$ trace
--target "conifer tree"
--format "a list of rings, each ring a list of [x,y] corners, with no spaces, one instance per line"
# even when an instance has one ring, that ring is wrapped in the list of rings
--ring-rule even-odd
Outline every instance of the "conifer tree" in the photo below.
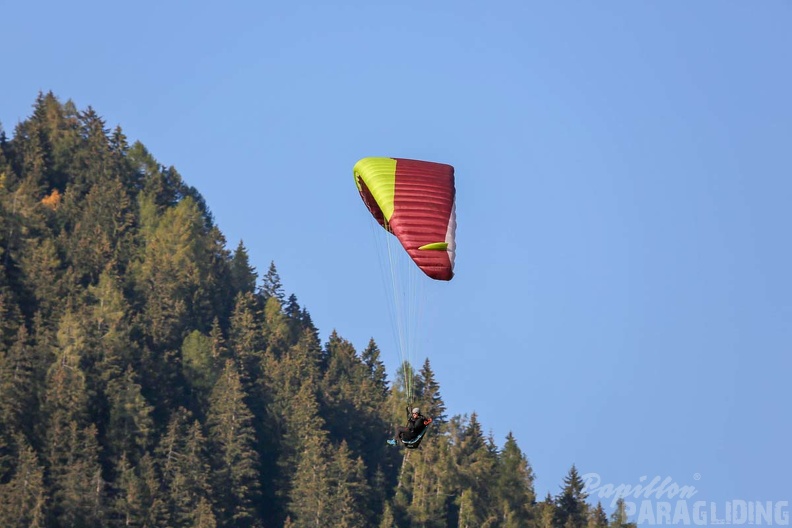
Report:
[[[18,456],[13,474],[8,482],[0,485],[0,526],[7,527],[23,526],[33,528],[44,528],[47,513],[46,508],[47,499],[44,478],[44,470],[39,462],[37,454],[21,435],[17,435],[16,440],[18,447]]]
[[[103,353],[101,371],[105,381],[122,373],[126,364],[132,360],[133,348],[130,337],[131,331],[129,317],[131,310],[122,290],[121,280],[115,270],[111,267],[107,267],[101,274],[97,283],[87,288],[87,301],[91,307],[89,312],[91,325],[100,342]]]
[[[261,370],[261,361],[265,350],[266,344],[264,340],[262,314],[259,312],[255,296],[250,292],[237,294],[234,311],[231,317],[228,343],[228,347],[240,368],[243,381],[247,386],[254,379],[259,377]]]
[[[253,416],[245,402],[246,397],[237,368],[232,360],[228,360],[223,371],[214,388],[210,397],[210,405],[207,422],[212,453],[214,453],[213,472],[215,483],[213,487],[219,499],[217,503],[221,524],[236,526],[242,528],[255,525],[256,514],[255,507],[259,494],[259,474],[257,453],[254,449],[256,441],[253,425]]]
[[[255,268],[250,264],[248,252],[241,239],[233,254],[230,265],[231,283],[233,291],[241,293],[254,293],[256,288],[257,276]]]
[[[378,528],[396,528],[396,524],[395,519],[392,508],[389,502],[385,504],[381,518]]]
[[[206,402],[219,374],[219,368],[222,364],[219,359],[214,357],[212,339],[197,330],[193,330],[185,338],[181,348],[182,366],[182,371],[188,384],[191,396],[197,407],[204,410]]]
[[[325,372],[321,384],[324,408],[329,430],[335,439],[343,439],[349,442],[353,450],[359,450],[367,440],[365,431],[359,426],[360,418],[358,414],[368,402],[365,400],[372,395],[360,392],[360,388],[368,377],[368,370],[356,355],[355,350],[351,343],[339,337],[333,330],[325,347]]]
[[[278,358],[292,345],[292,333],[290,323],[282,309],[282,303],[274,296],[265,299],[264,311],[265,333],[268,341],[267,354],[272,356]]]
[[[152,528],[160,526],[167,526],[169,522],[166,505],[163,499],[164,493],[161,484],[161,479],[154,461],[147,452],[142,458],[137,467],[132,466],[123,454],[117,466],[116,490],[113,508],[115,518],[122,526],[136,528]]]
[[[382,392],[382,397],[377,399],[384,402],[387,396],[388,390],[387,375],[385,366],[381,359],[381,351],[372,337],[366,347],[361,354],[361,359],[368,369],[370,379],[376,388]]]
[[[463,428],[458,447],[458,464],[461,469],[460,476],[463,489],[468,489],[476,496],[477,515],[482,521],[488,517],[490,509],[497,506],[492,501],[491,491],[495,488],[495,475],[497,459],[495,454],[485,439],[476,413],[472,413],[467,428]]]
[[[608,518],[606,513],[601,503],[598,500],[596,507],[590,511],[587,528],[608,528]]]
[[[538,526],[541,528],[555,528],[554,522],[556,514],[556,504],[554,499],[548,491],[545,500],[538,504]]]
[[[436,427],[446,422],[447,418],[445,414],[446,409],[445,404],[440,393],[440,387],[436,379],[427,357],[419,373],[419,378],[421,381],[420,400],[423,407],[422,411],[424,415],[432,417]]]
[[[172,208],[166,209],[146,243],[144,258],[139,266],[138,281],[146,301],[144,311],[147,331],[156,345],[178,347],[181,343],[182,333],[189,322],[194,328],[208,331],[212,320],[208,317],[211,296],[209,292],[212,288],[212,279],[208,272],[209,266],[207,260],[209,250],[204,230],[204,220],[196,203],[190,198],[185,198]]]
[[[333,514],[330,509],[332,494],[332,483],[330,473],[330,457],[326,451],[328,434],[324,429],[324,421],[319,415],[319,404],[317,400],[315,384],[307,379],[300,386],[294,397],[290,399],[282,418],[284,422],[283,449],[279,463],[283,476],[287,481],[279,487],[287,491],[287,513],[291,518],[295,527],[312,526]]]
[[[35,378],[33,359],[33,352],[26,327],[21,325],[18,331],[16,341],[4,355],[1,347],[0,350],[0,408],[0,424],[3,424],[4,431],[0,434],[10,435],[14,431],[32,435],[31,418],[36,414],[37,406],[36,398],[37,394],[37,384]]]
[[[205,498],[201,498],[196,509],[195,510],[192,515],[192,524],[189,525],[189,528],[217,528],[217,524],[216,519],[209,502]]]
[[[58,308],[61,304],[64,293],[60,280],[62,275],[61,268],[62,263],[57,251],[56,243],[50,238],[32,239],[27,245],[21,257],[21,269],[24,275],[24,284],[32,291],[35,298],[35,309],[40,310],[45,318],[56,319],[59,314]]]
[[[61,320],[59,326],[54,361],[48,370],[42,408],[46,423],[42,425],[46,440],[45,461],[52,466],[57,464],[66,455],[63,451],[63,441],[73,422],[82,427],[87,426],[88,410],[85,375],[80,366],[81,357],[85,352],[86,334],[79,321],[71,312],[67,312]]]
[[[457,526],[460,528],[473,528],[480,527],[484,521],[480,514],[481,508],[477,503],[477,495],[471,489],[467,488],[463,490],[459,500],[459,518]]]
[[[574,464],[573,464],[564,480],[564,485],[561,492],[556,498],[556,508],[554,521],[556,526],[568,528],[584,528],[587,523],[587,505],[585,501],[587,495],[584,491],[584,484]]]
[[[505,504],[503,511],[511,512],[516,517],[526,523],[532,518],[533,506],[536,501],[533,483],[534,479],[533,471],[527,459],[519,448],[513,435],[509,431],[503,450],[499,453],[498,460],[497,483],[496,494],[501,502]]]
[[[629,522],[624,499],[620,496],[617,500],[615,509],[611,516],[611,521],[609,524],[610,528],[635,528],[637,524]]]
[[[96,438],[96,427],[92,424],[82,429],[76,421],[70,421],[63,438],[57,440],[60,445],[57,451],[60,457],[50,464],[50,478],[53,484],[53,504],[52,513],[57,523],[64,526],[102,527],[107,514],[105,500],[104,484],[98,459],[99,447]]]
[[[124,452],[133,463],[140,458],[148,446],[153,433],[154,425],[152,415],[153,407],[149,405],[142,392],[141,386],[137,381],[137,375],[130,364],[122,375],[109,381],[107,389],[107,395],[110,408],[107,434],[109,445],[117,457]]]
[[[281,280],[274,262],[272,260],[267,272],[263,278],[261,289],[261,293],[265,299],[272,297],[276,298],[281,305],[284,302],[285,296]]]
[[[333,525],[342,528],[355,528],[361,526],[371,526],[374,521],[374,514],[367,509],[370,490],[366,482],[366,468],[361,457],[355,459],[346,442],[342,440],[340,445],[334,454],[329,473],[331,484],[333,490],[331,510],[335,512],[333,516]]]
[[[131,231],[135,218],[131,208],[132,201],[120,179],[114,178],[94,183],[85,196],[75,197],[70,187],[64,199],[64,208],[69,207],[74,199],[77,203],[73,204],[74,211],[70,213],[74,216],[72,230],[63,240],[71,267],[75,270],[77,279],[86,284],[93,284],[109,264],[125,264],[131,256],[128,249],[131,242]]]
[[[449,455],[445,439],[433,437],[427,444],[423,444],[419,451],[409,453],[409,461],[406,454],[404,464],[411,474],[409,479],[404,479],[404,490],[412,496],[407,512],[412,524],[429,528],[445,526],[448,513],[446,501],[451,488],[448,484],[448,474],[444,474],[450,464]]]
[[[196,513],[202,501],[206,501],[211,497],[210,472],[207,451],[207,444],[200,423],[196,421],[190,422],[190,413],[184,409],[178,409],[171,420],[166,433],[157,449],[171,522],[174,527],[188,527],[194,524]]]

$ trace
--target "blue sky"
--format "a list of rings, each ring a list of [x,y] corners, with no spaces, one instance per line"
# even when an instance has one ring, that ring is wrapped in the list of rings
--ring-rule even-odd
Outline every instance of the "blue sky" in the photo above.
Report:
[[[423,325],[430,329],[419,346],[430,359],[451,414],[475,413],[500,446],[510,430],[536,470],[538,493],[556,492],[572,462],[584,473],[599,473],[602,483],[637,485],[641,476],[660,476],[697,489],[700,500],[792,500],[790,436],[792,297],[790,234],[792,193],[792,4],[782,1],[449,2],[136,2],[0,2],[0,32],[4,46],[0,120],[8,135],[29,113],[39,89],[96,109],[111,128],[119,124],[130,140],[141,140],[161,164],[172,165],[203,194],[231,248],[243,239],[260,274],[274,261],[285,286],[311,314],[324,340],[334,328],[360,350],[374,336],[393,375],[397,359],[367,214],[352,181],[352,165],[364,156],[398,156],[450,163],[456,167],[458,220],[456,278],[433,286]]]

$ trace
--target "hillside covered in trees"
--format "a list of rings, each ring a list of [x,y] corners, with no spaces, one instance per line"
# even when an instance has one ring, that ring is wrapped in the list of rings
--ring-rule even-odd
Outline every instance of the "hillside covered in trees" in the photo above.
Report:
[[[130,145],[119,126],[110,131],[94,109],[80,110],[50,93],[37,96],[31,116],[16,126],[11,139],[0,128],[0,525],[4,527],[376,527],[621,527],[627,522],[621,507],[609,519],[601,505],[590,505],[574,465],[555,495],[536,500],[532,468],[511,434],[499,448],[474,415],[449,415],[441,395],[441,387],[427,359],[416,373],[418,403],[436,422],[420,450],[408,452],[385,445],[394,425],[405,420],[400,375],[389,381],[374,339],[360,352],[334,331],[323,344],[306,308],[283,289],[274,263],[259,277],[242,242],[230,251],[201,194],[185,182],[174,168],[160,165],[139,141]]]

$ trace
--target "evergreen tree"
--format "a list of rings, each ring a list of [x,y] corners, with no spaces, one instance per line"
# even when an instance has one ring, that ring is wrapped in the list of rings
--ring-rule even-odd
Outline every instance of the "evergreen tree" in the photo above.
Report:
[[[396,524],[394,515],[390,503],[386,503],[384,508],[378,528],[396,528]]]
[[[257,280],[257,274],[255,268],[250,264],[248,252],[241,239],[233,255],[230,265],[231,283],[233,291],[241,293],[254,293]]]
[[[556,508],[554,521],[557,526],[567,528],[582,528],[586,526],[587,522],[587,505],[585,501],[587,495],[584,491],[584,484],[574,464],[564,479],[564,485],[561,492],[556,498]]]
[[[608,528],[608,518],[606,513],[602,505],[598,500],[596,507],[590,511],[587,528]]]
[[[153,410],[141,392],[141,385],[137,383],[137,376],[130,364],[123,375],[109,381],[107,390],[110,409],[109,416],[107,437],[110,445],[118,457],[123,452],[133,461],[138,461],[149,444],[153,431],[154,426],[151,414]]]
[[[230,322],[228,346],[241,369],[241,375],[246,386],[254,379],[258,378],[261,372],[261,361],[266,347],[262,327],[262,316],[258,308],[255,296],[250,293],[238,293],[235,306]]]
[[[264,307],[265,332],[268,342],[267,353],[275,357],[280,357],[292,344],[292,333],[289,321],[282,309],[282,303],[275,297],[270,297],[266,299]]]
[[[196,516],[201,503],[208,501],[211,496],[210,471],[207,452],[207,442],[203,434],[200,423],[196,421],[190,422],[190,413],[184,409],[179,409],[174,414],[169,424],[167,432],[157,449],[158,456],[162,470],[163,482],[166,492],[166,499],[172,526],[185,528],[193,525],[197,520]],[[207,516],[205,511],[199,516]]]
[[[85,428],[81,428],[76,421],[70,421],[63,437],[57,441],[60,445],[57,451],[60,457],[52,462],[50,468],[50,475],[53,485],[53,504],[52,513],[55,521],[62,526],[102,527],[107,514],[105,500],[104,482],[98,460],[99,448],[96,438],[96,427],[92,424]]]
[[[11,478],[6,484],[0,484],[0,526],[9,527],[21,526],[32,528],[44,528],[47,513],[46,508],[47,499],[44,478],[44,469],[40,464],[36,453],[20,434],[16,439],[19,453],[15,469]]]
[[[189,528],[217,528],[217,523],[209,502],[205,499],[201,498],[196,509],[192,515],[192,523]]]
[[[223,371],[212,392],[207,420],[211,450],[214,455],[213,472],[215,483],[213,487],[217,495],[217,504],[222,524],[243,527],[254,526],[257,515],[255,511],[259,490],[258,455],[254,449],[256,442],[255,433],[252,422],[253,416],[245,402],[246,397],[238,371],[233,361],[228,360]]]
[[[498,463],[496,495],[503,504],[503,511],[508,512],[505,517],[511,516],[515,519],[509,522],[513,525],[518,526],[516,518],[520,520],[526,526],[532,517],[534,504],[536,500],[533,483],[534,479],[533,471],[527,459],[520,450],[511,431],[507,436],[504,447],[498,457]]]
[[[137,467],[133,467],[128,461],[125,455],[122,456],[117,467],[116,491],[113,509],[115,518],[121,526],[136,528],[151,528],[169,525],[166,505],[162,498],[164,494],[161,488],[161,479],[152,457],[147,453],[141,460]]]
[[[34,304],[29,307],[29,311],[40,310],[45,318],[56,319],[59,314],[58,307],[62,306],[62,299],[64,295],[64,289],[61,280],[63,274],[61,270],[62,263],[54,240],[50,238],[29,240],[20,260],[21,268],[23,275],[23,283],[33,294],[35,299]]]
[[[446,409],[445,404],[440,394],[440,389],[439,384],[436,380],[428,358],[427,357],[419,373],[419,379],[421,380],[420,401],[423,406],[422,411],[424,415],[432,417],[436,427],[442,425],[447,419],[445,413]]]
[[[554,521],[556,515],[556,504],[554,499],[548,491],[548,493],[544,501],[538,504],[538,526],[541,528],[555,528]]]
[[[212,339],[193,329],[185,338],[181,348],[182,364],[182,371],[187,382],[196,407],[204,410],[209,395],[217,379],[221,363],[219,359],[214,357]]]
[[[489,517],[491,510],[497,509],[496,505],[492,500],[492,491],[495,487],[497,458],[496,454],[484,438],[476,412],[470,416],[468,425],[462,432],[458,447],[458,464],[461,469],[460,477],[463,489],[469,489],[476,496],[476,506],[481,509],[476,514],[482,521]]]
[[[474,528],[482,526],[484,520],[481,516],[481,507],[477,503],[477,495],[469,488],[463,491],[459,499],[459,515],[458,528]]]
[[[28,435],[32,435],[31,421],[30,417],[35,416],[37,409],[36,396],[37,392],[33,360],[33,352],[26,327],[22,324],[18,330],[16,342],[4,355],[1,347],[0,350],[0,408],[0,424],[4,424],[4,430],[0,435],[6,434],[10,435],[12,431],[22,432]]]
[[[374,513],[367,510],[368,500],[370,489],[366,482],[365,465],[360,457],[354,458],[346,442],[342,441],[339,448],[335,451],[329,474],[333,491],[331,509],[335,512],[333,525],[342,528],[353,528],[373,525],[374,519]]]
[[[615,509],[611,516],[610,528],[636,528],[637,524],[629,522],[624,499],[620,496],[617,500]]]
[[[70,187],[64,199],[64,215],[74,215],[72,231],[64,236],[62,240],[70,264],[76,273],[77,279],[86,284],[94,284],[108,265],[125,265],[132,256],[129,250],[135,216],[132,210],[132,200],[120,179],[101,179],[92,185],[86,196],[77,197]],[[66,210],[70,206],[74,208],[72,212]]]
[[[178,347],[181,343],[186,326],[191,325],[196,329],[208,331],[211,325],[211,301],[212,278],[209,274],[209,244],[204,231],[205,223],[198,207],[192,199],[186,198],[172,208],[166,209],[147,241],[144,258],[139,266],[137,283],[142,286],[142,293],[145,299],[144,312],[147,332],[155,345]]]
[[[309,380],[305,380],[300,386],[295,396],[291,398],[283,416],[285,430],[283,436],[283,452],[279,461],[282,473],[287,481],[279,487],[287,491],[287,513],[291,518],[295,527],[314,526],[333,515],[330,508],[332,495],[332,482],[330,472],[330,458],[326,450],[328,435],[324,428],[324,422],[320,416],[315,386]]]
[[[285,298],[285,294],[283,288],[280,277],[277,271],[274,261],[272,261],[267,272],[263,278],[263,282],[261,288],[261,293],[264,297],[266,299],[273,297],[278,300],[279,303],[283,304]]]

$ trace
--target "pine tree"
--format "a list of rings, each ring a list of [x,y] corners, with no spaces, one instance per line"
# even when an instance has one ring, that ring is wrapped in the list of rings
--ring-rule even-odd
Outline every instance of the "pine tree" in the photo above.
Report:
[[[196,203],[190,198],[185,198],[175,206],[166,210],[146,241],[144,258],[138,268],[138,284],[142,286],[142,293],[145,299],[144,312],[147,332],[155,345],[178,347],[181,343],[182,334],[188,325],[200,330],[208,330],[210,325],[212,278],[209,273],[209,246],[205,231],[205,221]]]
[[[383,403],[388,393],[388,386],[386,369],[384,364],[380,358],[382,353],[372,337],[367,346],[361,354],[361,359],[368,369],[369,373],[369,378],[376,388],[381,391],[381,398],[377,399]]]
[[[330,508],[332,494],[332,482],[330,474],[330,457],[325,448],[328,438],[327,432],[323,428],[325,423],[320,416],[315,385],[306,379],[300,386],[294,397],[290,399],[283,415],[284,428],[282,450],[279,466],[286,481],[280,487],[287,491],[287,514],[291,517],[294,527],[321,526],[322,520],[333,514]]]
[[[104,178],[92,185],[85,196],[76,196],[70,187],[64,199],[64,209],[70,206],[74,209],[73,213],[66,210],[62,213],[74,215],[72,231],[63,239],[70,265],[75,269],[78,280],[86,284],[94,284],[108,265],[124,265],[131,257],[129,250],[132,235],[131,231],[135,218],[132,208],[132,201],[121,180],[117,178],[111,179]]]
[[[355,451],[359,451],[369,440],[367,433],[359,424],[360,420],[359,412],[366,406],[371,390],[364,393],[360,390],[368,378],[368,369],[359,359],[352,344],[341,338],[333,331],[325,347],[325,372],[321,384],[322,397],[329,430],[333,438],[346,440]]]
[[[169,522],[165,503],[162,499],[164,493],[161,487],[161,479],[154,461],[147,452],[142,458],[138,466],[134,468],[123,454],[117,466],[116,492],[113,508],[115,518],[121,526],[134,528],[152,528],[160,526],[167,526]]]
[[[556,504],[554,499],[548,491],[544,501],[538,504],[538,526],[541,528],[555,528],[554,521],[556,514]]]
[[[18,457],[14,473],[10,480],[4,484],[0,484],[0,526],[8,527],[23,526],[33,528],[41,528],[45,527],[47,497],[44,481],[44,469],[40,464],[36,453],[20,434],[15,439],[18,446]]]
[[[596,507],[590,511],[587,528],[608,528],[608,518],[606,513],[600,501],[598,501]]]
[[[629,522],[624,499],[620,496],[617,500],[615,509],[611,516],[611,521],[609,525],[610,528],[636,528],[637,524]]]
[[[384,509],[381,518],[378,528],[396,528],[396,524],[395,519],[392,508],[390,503],[385,503]]]
[[[278,300],[278,302],[282,304],[285,298],[285,294],[283,288],[280,277],[277,271],[274,261],[272,261],[267,272],[263,278],[263,282],[261,288],[261,293],[264,297],[266,299],[273,297]]]
[[[264,307],[264,312],[265,332],[268,340],[267,353],[275,357],[280,357],[288,348],[292,344],[292,335],[290,323],[282,309],[282,303],[275,297],[270,297],[266,299]]]
[[[52,512],[56,521],[65,526],[102,527],[107,514],[105,502],[105,483],[102,477],[98,459],[99,447],[96,438],[96,427],[92,424],[82,429],[76,422],[71,420],[63,438],[59,440],[62,445],[58,453],[62,456],[50,465],[50,477],[53,483],[53,507]]]
[[[241,240],[233,254],[230,265],[231,283],[233,291],[241,293],[254,293],[256,288],[257,276],[255,268],[250,265],[249,256],[246,248]]]
[[[32,434],[31,417],[36,415],[37,407],[36,397],[37,391],[33,361],[33,352],[26,327],[22,324],[18,330],[16,342],[4,355],[1,347],[0,350],[0,408],[0,424],[4,424],[5,429],[0,435],[15,432],[24,432],[27,436]]]
[[[130,364],[123,375],[111,380],[108,384],[107,392],[110,409],[109,415],[107,436],[110,447],[119,457],[122,452],[134,462],[140,458],[148,446],[153,433],[154,425],[152,415],[153,407],[149,405],[142,393],[141,385],[137,383],[137,375]]]
[[[484,520],[479,513],[481,509],[477,502],[477,496],[471,489],[467,488],[462,493],[459,499],[459,515],[458,528],[476,528],[481,526]]]
[[[433,371],[430,365],[428,357],[424,363],[419,374],[419,378],[421,382],[420,400],[423,407],[422,411],[424,415],[432,417],[436,427],[446,422],[447,418],[445,414],[446,409],[445,404],[440,393],[440,388]]]
[[[498,472],[496,494],[501,502],[505,504],[503,511],[511,513],[515,519],[510,523],[516,526],[527,526],[533,515],[533,507],[536,501],[533,483],[534,479],[533,471],[527,459],[519,448],[513,434],[509,432],[503,449],[498,456]],[[515,524],[518,518],[521,524]]]
[[[288,508],[289,515],[295,528],[322,527],[327,519],[333,518],[336,513],[333,509],[331,482],[329,475],[329,465],[328,456],[323,449],[322,438],[319,434],[306,438],[302,443],[303,448],[297,457],[297,463],[289,495]]]
[[[470,416],[469,424],[462,432],[458,448],[458,463],[461,469],[460,477],[464,488],[470,489],[476,496],[478,505],[486,510],[495,505],[490,502],[491,492],[495,486],[495,482],[497,458],[491,447],[484,438],[476,412]],[[483,510],[480,514],[482,520],[488,517]]]
[[[215,456],[213,466],[215,483],[213,487],[218,497],[218,508],[222,523],[244,528],[255,524],[256,515],[255,508],[259,494],[258,454],[254,449],[256,442],[255,432],[252,424],[253,416],[245,402],[246,397],[238,371],[233,361],[228,360],[223,371],[214,388],[210,397],[210,405],[207,421],[211,449]]]
[[[46,439],[45,460],[50,466],[56,466],[65,456],[63,442],[73,422],[83,427],[87,425],[88,413],[88,402],[85,375],[80,366],[81,357],[85,352],[86,334],[80,323],[70,311],[60,321],[57,335],[56,356],[47,374],[45,390],[43,398],[42,407],[46,422],[43,426],[43,432]]]
[[[192,515],[192,523],[189,528],[217,528],[217,523],[209,502],[205,499],[201,498],[196,509]]]
[[[157,449],[163,476],[163,483],[166,490],[166,497],[172,525],[176,527],[190,527],[196,520],[195,515],[202,501],[207,501],[211,495],[210,472],[207,451],[207,444],[200,423],[196,421],[190,422],[190,413],[184,409],[178,409],[170,421],[166,434]]]
[[[372,525],[374,518],[373,512],[367,510],[368,498],[370,491],[366,481],[366,470],[362,458],[354,458],[346,442],[342,441],[339,447],[335,452],[329,471],[330,480],[333,491],[331,509],[335,512],[333,525],[342,528],[353,528]]]
[[[585,501],[587,495],[584,491],[584,484],[574,464],[564,479],[564,484],[561,494],[556,497],[555,526],[574,528],[582,528],[586,526],[587,522],[587,505]]]
[[[29,240],[21,258],[21,269],[24,275],[24,283],[33,293],[35,297],[35,308],[41,311],[44,317],[50,319],[57,319],[58,311],[56,307],[61,306],[64,293],[60,280],[63,274],[61,270],[62,263],[55,243],[51,238]]]
[[[212,339],[197,330],[193,330],[185,338],[181,348],[182,364],[182,372],[189,386],[190,392],[198,408],[205,409],[205,404],[218,376],[220,363],[219,358],[214,358]]]
[[[230,322],[228,346],[237,363],[241,368],[241,375],[244,383],[248,385],[253,380],[259,377],[261,370],[261,361],[266,347],[262,327],[262,316],[258,308],[255,296],[250,293],[238,293],[234,309]]]

